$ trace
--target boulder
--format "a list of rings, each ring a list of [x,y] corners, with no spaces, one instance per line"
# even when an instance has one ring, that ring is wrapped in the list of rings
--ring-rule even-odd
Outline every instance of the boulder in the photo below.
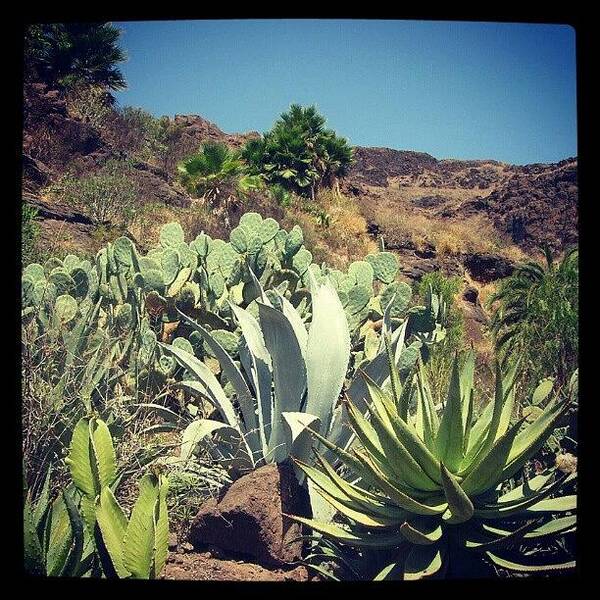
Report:
[[[487,283],[510,276],[514,270],[514,265],[511,261],[499,254],[474,253],[464,255],[463,262],[473,279],[480,282]]]
[[[570,474],[577,471],[577,457],[570,453],[562,453],[557,455],[555,463],[557,469],[566,474]]]
[[[279,566],[301,559],[302,540],[293,541],[302,534],[301,526],[286,517],[282,513],[311,516],[308,491],[299,485],[292,467],[287,465],[266,465],[238,479],[217,498],[206,502],[193,520],[188,538],[196,549],[215,546],[229,553],[249,557],[262,565]]]
[[[413,205],[422,208],[436,208],[448,201],[448,198],[442,195],[438,194],[432,195],[427,195],[414,198],[412,200]]]
[[[32,157],[26,154],[23,154],[22,159],[22,166],[23,172],[22,176],[23,186],[23,190],[34,192],[45,186],[51,181],[52,173],[48,167],[39,160]]]
[[[479,293],[477,289],[473,286],[468,286],[463,290],[462,298],[466,301],[472,304],[478,304],[478,297]]]

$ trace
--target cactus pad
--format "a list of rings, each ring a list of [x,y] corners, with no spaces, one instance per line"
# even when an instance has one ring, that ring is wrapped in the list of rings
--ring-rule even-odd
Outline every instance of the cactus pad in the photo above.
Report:
[[[78,311],[77,301],[70,295],[65,294],[57,297],[54,306],[54,314],[57,321],[57,325],[63,325],[74,319]]]
[[[403,282],[389,284],[381,294],[381,307],[384,311],[394,296],[394,298],[390,313],[391,317],[397,318],[403,315],[409,303],[412,296],[412,289],[407,283]]]
[[[364,285],[372,288],[374,276],[374,270],[370,263],[366,261],[357,261],[352,263],[351,263],[348,269],[348,276],[353,279],[357,285]]]
[[[298,274],[302,276],[307,270],[311,264],[312,260],[312,254],[305,248],[300,248],[294,255],[292,261],[292,267]]]
[[[369,254],[365,260],[370,263],[373,269],[375,277],[380,281],[387,284],[393,282],[398,272],[399,267],[397,257],[393,254],[389,252],[380,252],[376,254]]]
[[[302,229],[297,225],[295,225],[290,232],[289,232],[285,241],[284,252],[287,257],[290,257],[294,255],[299,251],[302,246],[304,241]]]
[[[75,283],[73,279],[66,270],[62,267],[54,268],[47,279],[56,286],[57,292],[59,294],[69,294],[75,287]]]
[[[126,237],[120,237],[113,242],[113,251],[114,257],[118,264],[128,267],[132,265],[134,260],[135,248],[131,240]]]
[[[230,242],[233,247],[237,252],[241,254],[245,253],[248,249],[248,236],[247,231],[241,227],[237,227],[231,231],[230,238]]]
[[[183,230],[180,224],[176,222],[172,222],[162,226],[160,232],[160,244],[164,247],[174,247],[183,242],[185,238]]]
[[[371,290],[367,287],[363,285],[357,285],[350,289],[348,293],[348,302],[345,308],[348,313],[352,315],[359,313],[362,309],[366,307],[371,297]]]

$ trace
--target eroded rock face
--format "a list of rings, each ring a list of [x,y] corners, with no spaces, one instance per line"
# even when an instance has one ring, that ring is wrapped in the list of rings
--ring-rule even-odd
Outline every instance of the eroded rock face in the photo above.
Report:
[[[190,542],[198,549],[215,546],[229,553],[252,558],[261,565],[280,566],[301,559],[302,540],[292,541],[301,535],[301,526],[287,518],[282,513],[310,516],[310,503],[307,491],[298,484],[292,468],[286,465],[266,465],[238,479],[216,500],[211,500],[204,504],[192,523],[189,536]]]

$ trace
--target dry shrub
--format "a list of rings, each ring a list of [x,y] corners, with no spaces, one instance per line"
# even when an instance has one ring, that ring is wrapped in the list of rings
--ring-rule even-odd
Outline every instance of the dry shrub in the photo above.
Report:
[[[96,129],[100,129],[111,115],[113,102],[110,95],[103,87],[91,85],[81,85],[72,89],[66,94],[65,99],[66,107],[69,114],[89,124]]]
[[[129,226],[128,230],[141,251],[146,252],[159,244],[160,230],[164,224],[175,221],[179,222],[184,231],[186,241],[191,242],[199,233],[204,232],[214,238],[227,239],[232,228],[231,223],[227,224],[221,211],[212,207],[205,200],[193,200],[188,208],[175,207],[162,204],[148,204],[139,209]]]
[[[380,226],[385,239],[390,247],[400,247],[409,245],[418,250],[434,249],[438,256],[453,256],[470,253],[500,253],[512,260],[521,260],[524,256],[521,250],[498,231],[484,215],[475,215],[461,219],[449,219],[426,214],[392,203],[382,202],[374,206],[370,205],[367,210],[371,219]]]
[[[333,190],[320,190],[315,203],[309,203],[300,206],[296,205],[291,208],[281,224],[288,229],[297,224],[303,228],[305,243],[312,253],[315,262],[325,262],[332,267],[345,268],[350,262],[364,258],[368,253],[376,251],[377,245],[367,232],[367,222],[362,214],[356,201],[342,195],[337,195]],[[324,224],[319,218],[320,214],[328,217],[329,225]]]

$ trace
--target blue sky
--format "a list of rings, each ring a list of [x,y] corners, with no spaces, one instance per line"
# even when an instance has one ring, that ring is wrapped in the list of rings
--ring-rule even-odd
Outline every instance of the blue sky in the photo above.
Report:
[[[563,25],[357,20],[223,20],[219,21],[167,21],[114,23],[124,31],[120,42],[129,55],[122,67],[129,88],[115,95],[121,105],[139,106],[156,115],[200,114],[227,132],[266,131],[291,103],[316,104],[331,127],[357,145],[424,151],[438,158],[491,158],[513,163],[554,162],[577,154],[575,31]]]

